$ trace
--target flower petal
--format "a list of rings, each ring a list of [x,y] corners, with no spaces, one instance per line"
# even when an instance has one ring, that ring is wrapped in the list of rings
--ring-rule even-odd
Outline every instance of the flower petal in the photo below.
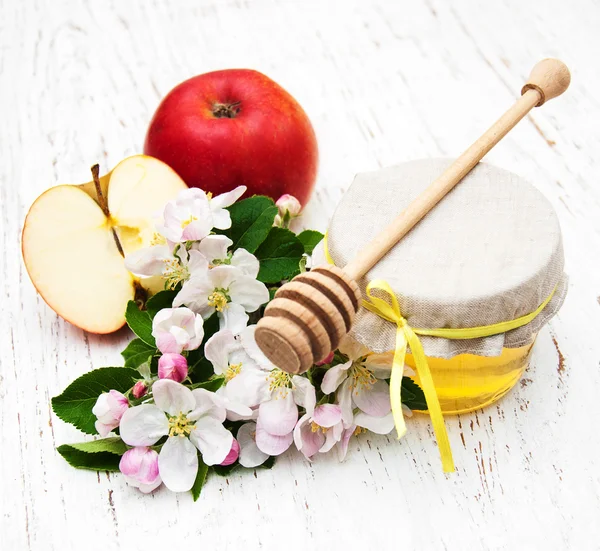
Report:
[[[229,366],[229,353],[235,348],[236,344],[233,334],[230,330],[226,329],[217,332],[210,337],[205,344],[204,351],[204,355],[212,364],[216,374],[221,375],[225,373]]]
[[[312,416],[316,403],[316,392],[314,387],[310,381],[305,377],[295,375],[292,377],[293,389],[292,391],[295,403],[299,406],[305,408],[307,414]]]
[[[242,367],[242,371],[225,385],[225,392],[227,397],[231,400],[249,407],[254,407],[269,399],[271,394],[269,390],[265,372],[257,367],[247,367],[245,363]]]
[[[357,407],[364,412],[373,416],[380,417],[389,414],[391,407],[388,383],[382,380],[378,380],[373,384],[364,386],[360,385],[354,391],[352,397]]]
[[[196,401],[190,389],[179,383],[169,379],[162,379],[153,383],[152,387],[152,391],[155,403],[158,408],[172,416],[182,413],[186,414],[195,408]]]
[[[218,195],[211,199],[210,199],[209,203],[210,207],[213,212],[217,210],[226,208],[236,202],[246,191],[248,187],[241,185],[228,192]],[[226,228],[218,228],[221,229],[228,229]]]
[[[235,335],[239,335],[244,329],[249,321],[249,317],[243,306],[235,303],[228,303],[227,307],[221,312],[219,312],[219,324],[220,330],[228,329]]]
[[[256,432],[256,444],[259,450],[269,455],[276,456],[282,454],[289,448],[293,441],[293,433],[291,430],[288,434],[281,436],[274,435],[267,432],[261,424],[260,419],[257,421]]]
[[[237,249],[233,254],[231,258],[231,265],[241,270],[246,275],[256,280],[259,271],[260,265],[258,260],[255,256],[244,249]]]
[[[269,292],[265,284],[251,277],[243,274],[232,282],[229,288],[229,292],[232,302],[242,305],[247,312],[254,312],[262,305],[269,301]]]
[[[346,335],[339,344],[338,348],[342,353],[348,356],[350,360],[357,360],[364,356],[368,356],[371,352],[369,349],[357,341]]]
[[[269,371],[274,368],[273,364],[271,363],[257,345],[255,338],[256,324],[247,327],[241,332],[240,336],[242,344],[248,355],[262,368]]]
[[[335,404],[323,404],[316,407],[312,416],[315,423],[322,427],[327,428],[333,427],[342,421],[342,414],[340,406]]]
[[[325,437],[321,431],[317,431],[313,432],[311,426],[308,422],[309,421],[308,416],[305,415],[297,425],[294,430],[294,441],[297,448],[308,459],[315,455],[325,442]]]
[[[197,250],[204,255],[211,264],[215,260],[223,260],[227,258],[227,250],[233,243],[233,241],[227,237],[222,235],[209,235],[200,242],[197,246]]]
[[[343,426],[341,422],[340,422],[327,431],[325,435],[325,440],[324,444],[320,447],[319,452],[322,453],[326,453],[334,447],[336,443],[340,441],[343,431]]]
[[[182,241],[198,241],[208,236],[212,228],[213,217],[195,220],[186,225],[183,229],[181,236]]]
[[[285,396],[277,396],[260,404],[258,421],[261,426],[272,435],[281,436],[291,433],[298,419],[298,409],[294,401],[292,392],[288,390]]]
[[[240,427],[237,434],[237,439],[240,446],[240,451],[238,459],[239,462],[243,467],[250,468],[258,466],[264,463],[269,457],[269,455],[261,451],[256,444],[255,438],[256,430],[256,423],[252,422],[248,422]]]
[[[188,414],[188,418],[195,421],[201,417],[209,417],[221,423],[226,419],[226,410],[223,398],[214,393],[202,388],[192,390],[191,393],[195,402],[193,411]]]
[[[196,448],[188,439],[182,436],[174,436],[168,438],[160,451],[158,460],[160,476],[169,490],[176,492],[182,492],[190,490],[194,483],[198,469],[198,460]]]
[[[338,391],[337,396],[338,403],[340,406],[342,413],[342,419],[345,425],[347,426],[351,424],[353,420],[352,393],[351,380],[347,378],[342,384]]]
[[[126,269],[135,275],[140,276],[152,276],[161,275],[165,267],[165,261],[172,258],[170,248],[166,245],[160,245],[142,248],[127,255],[124,260]]]
[[[144,404],[127,409],[123,415],[120,424],[120,436],[125,443],[132,446],[150,446],[154,444],[163,436],[167,435],[169,431],[167,416],[158,407],[152,404]]]
[[[194,429],[190,435],[190,439],[195,446],[200,450],[204,463],[209,466],[222,463],[230,452],[233,441],[233,434],[225,428],[222,423],[211,417],[206,416],[201,418],[197,421]]]
[[[340,462],[344,460],[347,454],[348,447],[350,439],[354,433],[356,429],[356,425],[352,425],[345,429],[340,440],[337,445],[338,459]]]
[[[322,392],[326,394],[332,394],[348,376],[347,370],[352,366],[352,360],[345,363],[336,365],[328,369],[325,374],[322,381],[321,388]]]
[[[384,416],[378,417],[369,415],[363,412],[359,412],[354,419],[355,424],[359,426],[367,429],[377,434],[388,434],[394,429],[394,423],[393,416],[391,412]]]

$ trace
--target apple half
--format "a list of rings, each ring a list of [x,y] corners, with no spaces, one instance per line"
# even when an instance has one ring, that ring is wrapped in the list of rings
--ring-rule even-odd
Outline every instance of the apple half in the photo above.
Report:
[[[25,220],[22,237],[22,252],[26,268],[34,285],[46,303],[59,315],[74,325],[92,333],[106,334],[117,330],[125,324],[125,312],[128,301],[135,298],[141,287],[154,291],[152,280],[141,281],[126,270],[117,242],[119,241],[125,254],[149,245],[154,234],[155,217],[162,212],[164,205],[187,186],[179,176],[167,165],[153,157],[138,155],[124,159],[108,174],[98,180],[108,211],[107,215],[93,181],[80,185],[60,185],[47,190],[33,203]]]

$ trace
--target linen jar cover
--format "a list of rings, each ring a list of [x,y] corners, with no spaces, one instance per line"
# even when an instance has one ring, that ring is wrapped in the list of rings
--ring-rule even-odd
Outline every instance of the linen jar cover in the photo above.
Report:
[[[368,282],[383,280],[388,283],[396,297],[403,319],[414,329],[477,328],[514,320],[533,313],[533,319],[521,327],[485,337],[460,339],[423,335],[419,338],[427,357],[449,359],[465,354],[487,357],[500,356],[505,349],[518,349],[532,344],[539,330],[558,310],[563,303],[567,288],[560,224],[551,205],[539,191],[519,176],[486,163],[480,163],[382,259],[358,283],[365,298]],[[451,159],[426,159],[409,162],[374,172],[358,174],[337,208],[328,228],[327,251],[330,260],[340,267],[345,265],[399,213],[445,170]],[[377,353],[395,349],[397,326],[365,308],[360,308],[350,336]],[[373,295],[390,300],[375,289]]]

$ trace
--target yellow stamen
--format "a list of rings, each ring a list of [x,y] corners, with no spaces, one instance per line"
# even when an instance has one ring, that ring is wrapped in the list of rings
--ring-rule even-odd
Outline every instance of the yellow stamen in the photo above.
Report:
[[[228,301],[227,297],[223,291],[215,290],[208,298],[208,305],[215,308],[218,312],[222,312],[223,310],[227,308]]]
[[[366,434],[367,430],[368,429],[358,426],[357,426],[353,433],[353,435],[357,436],[362,433],[365,432]]]
[[[184,436],[186,437],[190,435],[195,425],[195,421],[190,421],[184,413],[180,412],[177,416],[173,416],[169,418],[168,422],[169,428],[169,436]]]
[[[313,421],[311,421],[311,432],[315,433],[321,431],[324,435],[329,429],[326,427],[322,427],[315,422]]]
[[[359,362],[354,362],[350,370],[351,384],[352,389],[358,391],[358,387],[369,387],[373,385],[376,381],[376,379],[372,372],[361,363]]]
[[[225,381],[226,383],[233,379],[235,377],[241,372],[242,364],[241,362],[237,364],[230,364],[229,366],[225,372]]]
[[[163,278],[166,280],[165,285],[167,289],[172,290],[181,282],[186,281],[190,276],[188,267],[183,265],[176,259],[168,259],[164,261],[166,267],[163,273]]]
[[[207,192],[206,195],[209,200],[212,199],[213,195],[212,192]]]
[[[192,215],[189,218],[181,222],[181,228],[184,229],[190,224],[194,221],[197,221],[198,219],[198,218]]]
[[[269,391],[276,393],[274,397],[276,399],[280,397],[283,398],[287,397],[288,392],[292,385],[291,380],[291,376],[287,373],[278,368],[276,368],[271,371],[267,377],[267,381],[269,381]]]
[[[154,232],[150,244],[152,246],[162,245],[166,244],[166,238],[160,234],[156,232]]]

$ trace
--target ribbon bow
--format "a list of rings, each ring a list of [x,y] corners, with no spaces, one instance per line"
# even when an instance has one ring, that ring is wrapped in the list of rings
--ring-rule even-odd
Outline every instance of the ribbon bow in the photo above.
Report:
[[[402,315],[398,301],[394,292],[386,281],[379,279],[370,282],[365,290],[370,301],[363,300],[363,306],[380,317],[397,325],[394,355],[390,383],[390,396],[392,412],[397,433],[399,439],[407,432],[402,410],[401,395],[401,389],[407,345],[409,345],[413,356],[424,394],[439,448],[444,472],[453,472],[455,468],[449,440],[436,390],[422,345],[417,335]],[[372,294],[372,290],[379,290],[389,295],[391,303]]]

